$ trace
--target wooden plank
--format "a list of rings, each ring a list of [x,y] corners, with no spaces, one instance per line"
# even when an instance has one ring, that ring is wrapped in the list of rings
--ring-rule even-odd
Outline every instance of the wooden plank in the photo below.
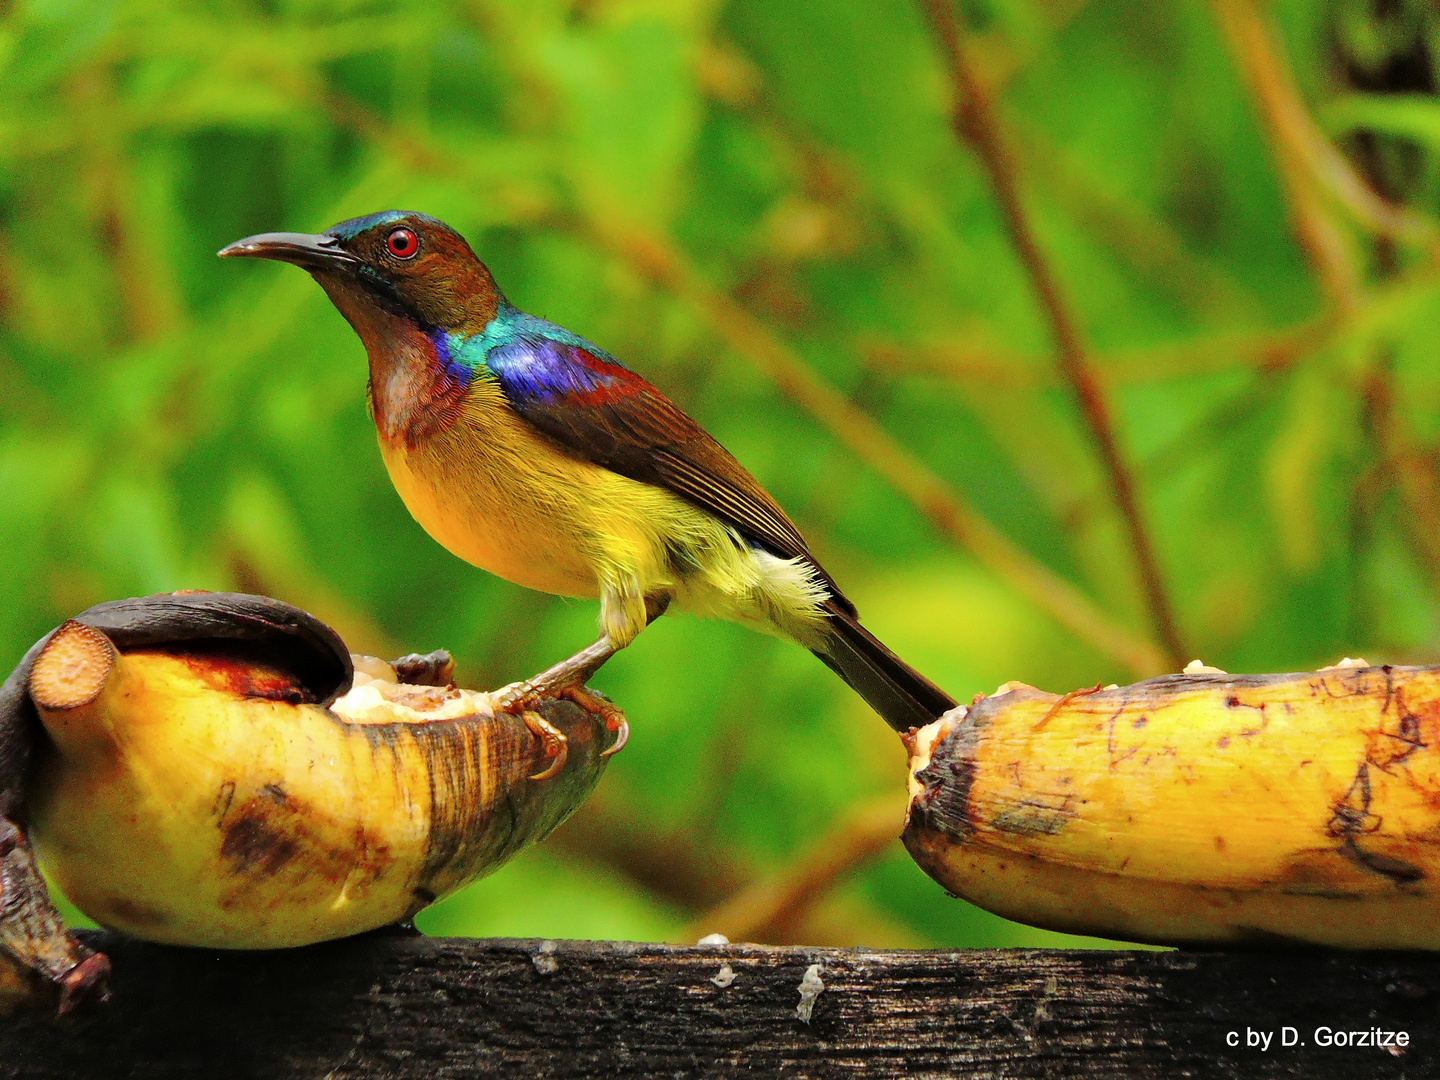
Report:
[[[25,1014],[0,1021],[0,1076],[21,1078],[323,1077],[452,1078],[499,1075],[565,1077],[657,1076],[686,1078],[738,1073],[772,1076],[1194,1077],[1415,1078],[1435,1074],[1440,1013],[1440,956],[1424,954],[1110,952],[1057,950],[879,951],[743,946],[691,947],[574,941],[432,939],[391,933],[281,952],[231,953],[170,948],[88,934],[114,961],[113,998],[105,1007],[59,1021]],[[1315,1028],[1405,1031],[1408,1048],[1326,1047],[1315,1043]],[[797,1017],[801,983],[813,964],[823,985],[808,1025]],[[1250,1031],[1271,1034],[1269,1050],[1245,1046]],[[1285,1026],[1295,1029],[1299,1045],[1279,1046]],[[716,985],[726,964],[734,981]]]

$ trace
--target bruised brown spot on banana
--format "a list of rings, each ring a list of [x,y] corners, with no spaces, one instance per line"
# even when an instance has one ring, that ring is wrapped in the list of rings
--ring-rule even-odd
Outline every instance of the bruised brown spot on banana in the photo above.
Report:
[[[1440,667],[1364,667],[1350,661],[1311,674],[1229,675],[1197,663],[1181,675],[1062,696],[1014,683],[912,734],[911,800],[903,840],[917,863],[948,890],[1007,918],[1059,930],[1161,944],[1304,943],[1353,948],[1440,948]]]
[[[409,917],[434,899],[493,869],[559,824],[592,789],[604,767],[605,721],[568,701],[542,700],[529,718],[494,709],[489,696],[447,686],[454,665],[444,652],[386,663],[362,657],[358,670],[334,633],[305,614],[275,601],[232,594],[191,594],[132,600],[93,609],[36,644],[4,688],[19,680],[27,694],[0,699],[0,737],[16,736],[34,756],[23,787],[23,816],[51,874],[82,910],[103,925],[156,941],[218,947],[283,947],[343,936]],[[46,947],[74,953],[44,971],[51,984],[89,958],[54,919],[13,957],[20,974],[31,977]],[[566,750],[552,778],[538,784],[528,778],[555,766],[553,747],[531,732],[539,719]],[[53,915],[32,864],[26,892]]]

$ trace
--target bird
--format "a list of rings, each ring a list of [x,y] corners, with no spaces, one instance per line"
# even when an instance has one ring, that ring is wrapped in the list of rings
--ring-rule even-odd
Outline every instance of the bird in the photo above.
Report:
[[[405,506],[430,536],[461,559],[532,590],[599,600],[599,637],[592,645],[513,688],[503,704],[520,707],[551,694],[605,710],[584,685],[599,667],[669,608],[741,623],[807,647],[901,734],[931,723],[957,703],[863,628],[855,609],[778,503],[727,450],[651,383],[589,340],[512,305],[462,235],[431,215],[391,210],[342,221],[319,234],[276,232],[251,236],[224,247],[218,256],[279,260],[307,270],[358,335],[369,357],[368,397],[384,465]],[[629,727],[615,709],[613,752],[625,743]]]

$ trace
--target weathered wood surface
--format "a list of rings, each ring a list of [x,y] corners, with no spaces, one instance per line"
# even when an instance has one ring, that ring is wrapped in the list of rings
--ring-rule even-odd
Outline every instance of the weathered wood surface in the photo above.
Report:
[[[1194,1077],[1419,1078],[1440,1073],[1440,956],[1421,954],[1069,952],[1062,951],[881,952],[744,946],[679,948],[611,943],[444,939],[378,935],[285,952],[230,954],[152,946],[94,935],[114,962],[113,1000],[100,1010],[60,1021],[24,1015],[0,1020],[0,1076],[57,1078],[324,1077],[449,1078],[453,1077],[774,1076]],[[1317,1047],[1314,1029],[1407,1031],[1408,1049]],[[824,984],[808,1025],[796,1017],[800,983],[814,963]],[[1245,1047],[1249,1031],[1275,1033],[1268,1052]],[[1301,1046],[1278,1047],[1285,1026],[1296,1029]],[[715,984],[724,963],[735,975],[728,987]]]

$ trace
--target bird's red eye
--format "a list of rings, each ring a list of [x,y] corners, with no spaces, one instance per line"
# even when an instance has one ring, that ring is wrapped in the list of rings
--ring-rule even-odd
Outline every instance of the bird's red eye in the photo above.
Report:
[[[418,250],[418,240],[414,232],[406,228],[399,228],[392,231],[387,238],[387,247],[391,255],[401,259],[408,259],[414,256]]]

